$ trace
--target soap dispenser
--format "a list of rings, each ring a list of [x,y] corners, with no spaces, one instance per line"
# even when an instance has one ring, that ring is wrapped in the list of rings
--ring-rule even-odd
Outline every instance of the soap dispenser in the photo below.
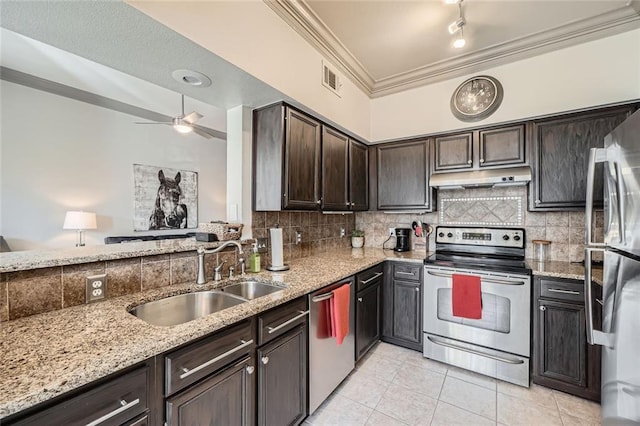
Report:
[[[253,243],[252,247],[252,252],[250,256],[249,263],[250,272],[257,273],[255,272],[260,272],[261,266],[261,262],[260,255],[258,251],[257,243]]]

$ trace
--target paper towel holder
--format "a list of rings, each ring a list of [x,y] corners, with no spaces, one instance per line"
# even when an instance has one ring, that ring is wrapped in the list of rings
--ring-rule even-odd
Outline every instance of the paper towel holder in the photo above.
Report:
[[[289,270],[289,266],[284,263],[283,248],[283,230],[277,223],[275,228],[270,228],[269,230],[271,238],[271,261],[272,263],[267,266],[266,270],[277,272]],[[279,264],[273,264],[274,260],[282,263]]]

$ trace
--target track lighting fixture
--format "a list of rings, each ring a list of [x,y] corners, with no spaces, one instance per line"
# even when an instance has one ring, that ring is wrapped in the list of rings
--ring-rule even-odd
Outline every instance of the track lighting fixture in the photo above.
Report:
[[[457,33],[458,35],[453,43],[453,47],[458,49],[464,47],[467,41],[464,39],[463,28],[466,23],[462,13],[462,0],[452,1],[454,0],[444,0],[449,4],[453,4],[457,3],[459,8],[459,17],[453,22],[448,26],[448,32],[453,35]]]

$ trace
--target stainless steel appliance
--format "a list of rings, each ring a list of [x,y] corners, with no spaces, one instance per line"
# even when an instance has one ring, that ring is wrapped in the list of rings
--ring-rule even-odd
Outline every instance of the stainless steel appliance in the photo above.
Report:
[[[309,344],[309,414],[312,414],[346,377],[353,369],[355,365],[355,339],[354,335],[355,325],[355,287],[353,277],[323,288],[309,295],[310,317]],[[345,284],[350,285],[349,326],[349,332],[340,345],[327,331],[326,325],[328,318],[328,304],[333,296],[332,291]]]
[[[425,259],[424,288],[424,324],[423,356],[523,386],[529,387],[530,332],[531,272],[524,260],[525,237],[523,229],[515,228],[459,227],[437,226],[436,231],[436,252]],[[473,275],[480,277],[482,312],[480,320],[453,316],[452,303],[453,274]]]
[[[605,149],[591,149],[588,176],[586,222],[587,248],[585,252],[585,293],[587,341],[591,344],[602,345],[602,386],[601,399],[603,424],[640,424],[640,311],[640,110],[630,117],[605,138]],[[594,242],[592,237],[594,180],[596,163],[604,163],[605,207],[604,243]],[[594,330],[591,288],[592,272],[592,253],[598,251],[604,252],[603,291],[604,296],[602,330]]]
[[[410,249],[410,235],[411,229],[407,228],[395,228],[396,240],[396,245],[394,251],[400,252],[409,251]]]

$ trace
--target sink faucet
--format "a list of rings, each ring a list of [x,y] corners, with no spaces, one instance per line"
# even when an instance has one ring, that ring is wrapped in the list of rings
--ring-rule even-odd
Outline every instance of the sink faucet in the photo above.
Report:
[[[238,241],[234,240],[230,240],[225,242],[216,248],[212,249],[205,250],[204,248],[197,248],[198,261],[198,265],[197,276],[196,284],[200,285],[206,283],[204,261],[204,254],[218,253],[230,245],[234,245],[237,249],[237,252],[240,257],[243,253],[242,246]],[[219,274],[220,270],[217,271]],[[218,266],[219,268],[222,264]]]

